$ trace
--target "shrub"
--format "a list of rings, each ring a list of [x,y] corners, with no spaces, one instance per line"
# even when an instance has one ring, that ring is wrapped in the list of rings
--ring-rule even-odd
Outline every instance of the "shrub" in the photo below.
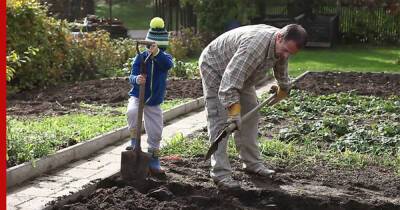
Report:
[[[229,24],[233,21],[238,21],[241,25],[249,24],[252,18],[257,16],[257,6],[256,6],[259,1],[255,1],[245,0],[241,1],[221,0],[210,0],[206,1],[194,0],[182,0],[182,3],[186,4],[193,4],[195,12],[199,20],[199,26],[202,31],[210,31],[218,33],[221,33],[226,30]]]
[[[66,38],[69,32],[67,22],[59,20],[46,16],[46,8],[33,0],[12,0],[7,2],[7,59],[8,79],[10,84],[22,89],[28,89],[37,86],[45,86],[55,83],[62,78],[65,66],[65,56],[68,52]]]
[[[103,30],[86,33],[81,33],[76,37],[70,39],[70,56],[67,58],[71,66],[71,70],[67,72],[65,80],[85,80],[99,77],[116,76],[127,76],[122,69],[124,63],[131,57],[135,56],[134,44],[133,40],[125,39],[118,39],[114,40],[110,38],[110,34]]]
[[[7,77],[9,93],[20,90],[30,89],[38,87],[42,88],[66,81],[84,80],[98,77],[127,75],[123,72],[122,68],[127,59],[135,55],[135,50],[133,41],[128,39],[111,39],[109,33],[105,31],[98,31],[87,33],[72,34],[66,21],[57,20],[51,17],[46,16],[47,8],[32,0],[12,0],[7,2]]]
[[[193,63],[180,61],[181,60],[174,59],[174,66],[171,70],[170,72],[170,76],[182,78],[188,78],[190,79],[197,78],[200,76],[198,67],[198,63],[196,62]]]
[[[194,30],[190,28],[182,28],[181,31],[171,36],[169,50],[173,56],[175,58],[179,60],[199,55],[205,44],[202,40],[201,35],[199,34],[195,34]]]

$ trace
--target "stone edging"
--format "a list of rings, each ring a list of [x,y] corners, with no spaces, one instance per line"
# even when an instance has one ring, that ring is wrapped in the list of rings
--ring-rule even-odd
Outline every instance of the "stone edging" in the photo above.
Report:
[[[60,150],[55,153],[39,159],[33,162],[31,161],[7,169],[7,188],[9,188],[19,184],[27,180],[31,179],[49,171],[57,168],[70,162],[84,158],[104,148],[109,145],[117,143],[117,142],[127,138],[129,134],[127,126],[125,126],[96,137],[92,139]],[[200,108],[204,106],[204,97],[200,97],[163,112],[164,121],[169,121],[179,116]],[[144,126],[142,126],[142,133],[144,130]]]

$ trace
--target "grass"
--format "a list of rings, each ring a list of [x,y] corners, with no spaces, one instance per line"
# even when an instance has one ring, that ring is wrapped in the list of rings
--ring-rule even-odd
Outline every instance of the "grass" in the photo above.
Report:
[[[153,16],[153,12],[151,4],[152,1],[148,0],[136,0],[129,2],[119,2],[113,3],[112,10],[112,16],[119,19],[123,22],[124,26],[131,30],[148,29],[150,20]],[[95,11],[96,15],[100,17],[109,18],[109,5],[103,1],[97,1]]]
[[[53,153],[62,148],[81,142],[86,141],[94,137],[124,126],[126,125],[125,106],[117,107],[98,106],[87,104],[80,104],[82,108],[90,111],[86,113],[81,113],[59,116],[54,116],[34,118],[24,118],[9,116],[7,118],[7,158],[9,166],[22,163],[33,159],[40,158]],[[191,99],[176,99],[163,102],[161,106],[164,111],[190,100]]]
[[[340,46],[330,49],[310,49],[308,48],[300,51],[289,59],[289,73],[292,78],[298,76],[306,71],[327,71],[360,72],[381,72],[400,73],[400,48],[386,47],[376,47],[368,46],[364,47],[356,45],[352,46]],[[190,58],[183,61],[194,64],[198,61],[198,58]]]
[[[383,72],[400,73],[400,64],[397,63],[400,58],[400,48],[380,47],[343,46],[340,46],[332,49],[306,49],[301,51],[290,59],[289,64],[289,72],[291,76],[297,76],[306,71],[344,71],[348,72],[352,71],[363,72]]]

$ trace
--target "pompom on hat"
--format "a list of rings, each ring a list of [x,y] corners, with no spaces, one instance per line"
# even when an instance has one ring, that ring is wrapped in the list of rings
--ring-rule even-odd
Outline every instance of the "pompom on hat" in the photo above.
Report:
[[[148,31],[146,38],[146,40],[156,42],[160,49],[161,48],[162,48],[166,49],[169,43],[169,35],[167,31],[165,29],[165,25],[163,19],[159,17],[154,17],[150,22],[150,28]]]

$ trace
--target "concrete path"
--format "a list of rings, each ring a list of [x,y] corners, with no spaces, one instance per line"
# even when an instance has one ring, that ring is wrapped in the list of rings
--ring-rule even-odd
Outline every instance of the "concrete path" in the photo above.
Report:
[[[128,30],[128,37],[129,37],[135,40],[141,40],[145,39],[145,38],[147,34],[147,30]]]
[[[73,162],[58,170],[41,176],[31,181],[23,183],[23,186],[15,187],[7,191],[7,209],[10,210],[18,209],[23,210],[27,209],[32,210],[43,209],[46,203],[54,200],[58,197],[77,192],[85,185],[95,180],[106,178],[116,173],[120,170],[120,157],[121,151],[125,150],[129,143],[129,139],[127,139],[121,144],[110,146],[96,153],[89,158]],[[169,122],[165,126],[163,132],[163,140],[161,146],[165,145],[167,141],[179,133],[181,133],[186,136],[198,130],[203,129],[206,125],[206,118],[204,109],[199,110],[180,117]],[[269,84],[256,91],[258,95],[268,90],[271,84]],[[146,149],[145,143],[148,136],[144,135],[142,137],[143,148]]]

